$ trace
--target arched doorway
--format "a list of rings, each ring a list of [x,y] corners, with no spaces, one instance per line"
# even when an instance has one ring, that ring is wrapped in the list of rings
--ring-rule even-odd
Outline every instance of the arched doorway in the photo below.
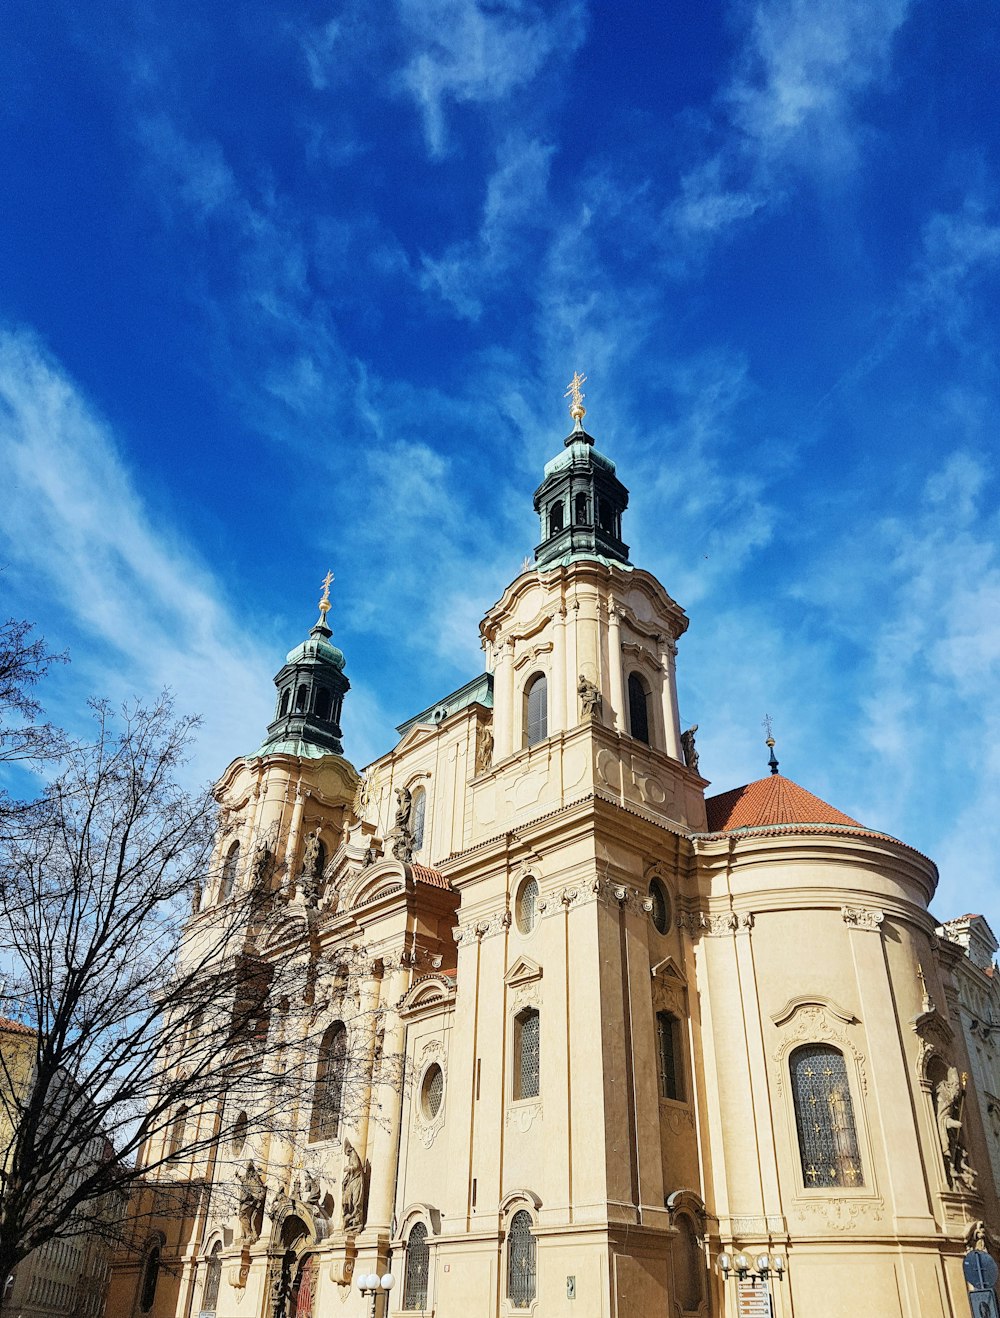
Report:
[[[303,1219],[291,1214],[282,1221],[278,1245],[281,1252],[272,1256],[267,1307],[265,1311],[268,1318],[314,1318],[315,1296],[318,1280],[317,1256],[303,1251],[312,1236]]]

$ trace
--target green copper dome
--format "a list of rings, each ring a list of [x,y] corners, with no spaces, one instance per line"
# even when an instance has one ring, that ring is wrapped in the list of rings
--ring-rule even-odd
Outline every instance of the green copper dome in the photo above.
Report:
[[[345,663],[345,657],[342,651],[334,645],[324,636],[311,634],[309,638],[288,652],[285,662],[290,665],[311,660],[321,660],[334,664],[338,669],[343,670]]]

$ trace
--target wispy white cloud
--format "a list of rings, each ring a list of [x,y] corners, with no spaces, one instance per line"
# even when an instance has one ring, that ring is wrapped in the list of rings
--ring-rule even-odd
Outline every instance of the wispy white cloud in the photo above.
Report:
[[[401,87],[417,103],[422,116],[427,149],[432,156],[440,156],[448,150],[447,111],[450,106],[467,105],[494,106],[506,101],[544,72],[552,77],[555,56],[560,62],[572,56],[586,35],[586,8],[576,0],[546,6],[529,0],[501,0],[500,4],[481,0],[399,0],[400,15],[411,54],[399,77]]]
[[[912,8],[912,0],[760,0],[742,7],[745,37],[731,77],[719,93],[709,136],[721,137],[721,144],[686,172],[668,217],[677,235],[692,240],[710,237],[750,217],[782,196],[793,172],[827,173],[853,167],[871,130],[863,115],[862,98],[886,85],[896,36]]]

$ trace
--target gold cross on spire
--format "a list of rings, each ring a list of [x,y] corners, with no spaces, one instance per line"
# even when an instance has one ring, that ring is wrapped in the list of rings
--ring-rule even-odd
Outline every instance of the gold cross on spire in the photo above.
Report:
[[[564,398],[570,398],[570,415],[575,420],[575,429],[582,429],[582,421],[587,409],[583,405],[584,395],[582,391],[582,385],[587,382],[587,376],[575,371],[573,377],[564,394]]]
[[[320,617],[321,621],[325,623],[326,616],[330,609],[331,605],[329,596],[330,586],[334,578],[334,574],[329,569],[323,581],[323,593],[319,602]]]

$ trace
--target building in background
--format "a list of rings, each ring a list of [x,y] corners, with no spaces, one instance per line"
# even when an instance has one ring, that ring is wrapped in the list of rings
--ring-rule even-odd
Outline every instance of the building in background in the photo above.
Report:
[[[107,1203],[108,1233],[70,1233],[47,1242],[17,1265],[0,1306],[0,1313],[18,1318],[98,1318],[103,1313],[110,1269],[111,1239],[122,1212],[121,1203]],[[36,1031],[21,1023],[0,1016],[0,1146],[6,1155],[15,1131],[11,1113],[31,1085],[36,1045]],[[92,1140],[75,1168],[67,1168],[67,1180],[56,1189],[65,1193],[83,1176],[87,1162],[107,1157],[108,1145],[104,1137]]]
[[[656,579],[631,561],[623,537],[628,491],[587,432],[576,380],[570,433],[533,496],[542,531],[535,556],[481,622],[486,671],[400,726],[398,744],[360,775],[341,753],[346,660],[331,638],[325,592],[318,622],[278,672],[276,714],[258,751],[234,760],[216,786],[224,817],[206,906],[227,900],[263,860],[274,870],[273,909],[253,937],[255,955],[299,947],[322,1036],[305,1085],[289,1089],[286,1124],[265,1138],[232,1141],[188,1175],[215,1188],[203,1213],[178,1232],[151,1234],[140,1260],[116,1272],[107,1313],[242,1318],[360,1318],[373,1310],[356,1279],[392,1270],[397,1284],[377,1301],[377,1313],[462,1318],[737,1315],[770,1289],[777,1318],[829,1318],[851,1312],[925,1318],[968,1313],[961,1258],[976,1223],[1000,1230],[989,1144],[975,1090],[981,1079],[959,1020],[965,960],[928,914],[938,875],[932,862],[909,846],[842,813],[781,774],[773,747],[762,779],[707,798],[693,729],[681,727],[674,674],[688,617]]]

